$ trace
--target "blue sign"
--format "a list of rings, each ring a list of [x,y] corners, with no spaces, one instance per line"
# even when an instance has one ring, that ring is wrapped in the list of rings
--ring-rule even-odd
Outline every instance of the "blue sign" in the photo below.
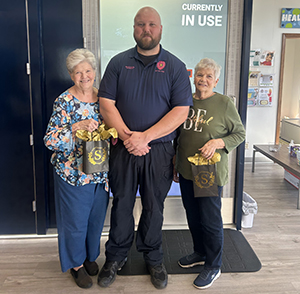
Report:
[[[281,28],[300,28],[300,8],[282,8],[281,19]]]

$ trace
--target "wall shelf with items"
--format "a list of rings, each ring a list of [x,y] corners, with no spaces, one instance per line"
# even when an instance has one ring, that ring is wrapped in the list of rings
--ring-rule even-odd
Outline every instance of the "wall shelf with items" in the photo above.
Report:
[[[269,68],[273,69],[275,55],[275,51],[263,51],[263,52],[259,49],[250,50],[250,65],[248,89],[248,107],[259,106],[272,106],[273,100],[273,90],[274,76],[275,74],[271,73]]]

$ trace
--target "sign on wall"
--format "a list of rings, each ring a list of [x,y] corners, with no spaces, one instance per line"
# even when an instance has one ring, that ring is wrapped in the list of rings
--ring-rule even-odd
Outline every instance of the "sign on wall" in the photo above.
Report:
[[[281,19],[281,27],[284,28],[300,28],[300,8],[282,8]]]
[[[226,53],[228,0],[187,1],[169,0],[152,0],[149,5],[149,1],[141,0],[100,0],[100,42],[101,74],[102,76],[110,59],[119,52],[124,51],[136,45],[133,36],[133,25],[134,17],[139,9],[145,6],[151,6],[157,10],[161,17],[163,27],[161,43],[164,49],[168,50],[179,58],[186,64],[187,68],[191,73],[191,81],[193,86],[192,78],[195,65],[203,58],[207,57],[212,58],[222,66],[220,80],[217,86],[216,91],[223,93],[224,89],[224,74]]]
[[[264,71],[266,67],[274,67],[275,50],[271,50],[251,49],[250,52],[250,67],[248,83],[248,101],[247,105],[250,107],[257,106],[272,106],[273,102],[273,92],[274,74],[270,74]]]

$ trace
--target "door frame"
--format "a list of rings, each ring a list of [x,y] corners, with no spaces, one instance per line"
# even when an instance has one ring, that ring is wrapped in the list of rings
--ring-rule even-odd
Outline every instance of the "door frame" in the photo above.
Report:
[[[279,84],[278,102],[277,109],[276,130],[275,140],[276,144],[279,144],[280,131],[281,127],[281,114],[283,95],[283,81],[284,75],[285,61],[286,41],[289,39],[300,39],[300,33],[283,33],[282,35],[281,56]]]

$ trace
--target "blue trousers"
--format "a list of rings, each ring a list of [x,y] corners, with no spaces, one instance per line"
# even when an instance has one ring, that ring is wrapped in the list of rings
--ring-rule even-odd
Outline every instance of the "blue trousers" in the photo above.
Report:
[[[56,216],[58,235],[59,254],[62,271],[65,272],[69,269],[80,266],[84,262],[86,258],[90,261],[95,261],[100,253],[100,239],[104,223],[108,202],[109,196],[107,191],[105,191],[104,184],[89,184],[82,186],[73,186],[61,179],[54,170],[54,188],[55,200]]]
[[[162,247],[162,232],[164,201],[172,183],[173,167],[172,160],[174,153],[174,149],[171,142],[152,144],[150,152],[146,155],[140,157],[129,154],[120,139],[115,146],[111,146],[110,161],[110,170],[109,175],[110,185],[113,195],[113,204],[111,214],[111,224],[110,228],[109,239],[106,244],[106,260],[119,262],[126,258],[134,239],[134,223],[133,211],[138,187],[141,196],[142,212],[139,222],[136,238],[136,244],[138,252],[143,252],[145,262],[150,265],[154,265],[162,263],[163,258]]]
[[[194,251],[206,257],[205,263],[205,267],[209,269],[220,269],[222,262],[223,242],[224,238],[223,233],[223,223],[221,213],[221,197],[222,187],[218,187],[219,197],[194,197],[193,181],[185,179],[180,174],[179,180],[183,203],[186,213],[188,224],[192,237],[194,247]]]

